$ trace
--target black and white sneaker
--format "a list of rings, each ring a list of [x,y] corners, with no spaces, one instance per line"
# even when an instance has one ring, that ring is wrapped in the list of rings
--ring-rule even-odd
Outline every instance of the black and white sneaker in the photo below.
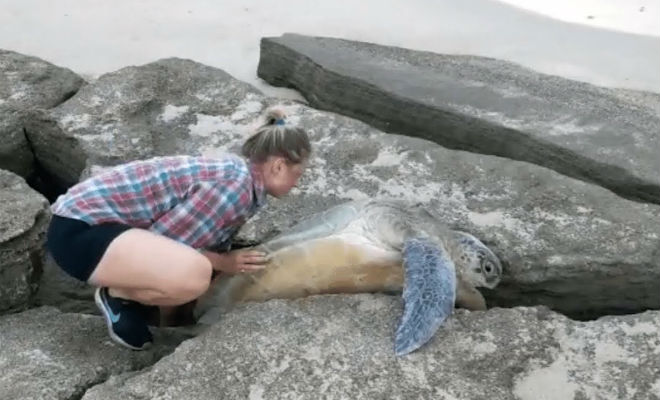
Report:
[[[110,296],[108,292],[108,288],[98,288],[95,292],[95,300],[96,304],[104,316],[107,324],[110,337],[116,342],[128,348],[135,350],[143,350],[149,347],[153,341],[153,337],[144,318],[144,310],[146,306],[133,301]]]

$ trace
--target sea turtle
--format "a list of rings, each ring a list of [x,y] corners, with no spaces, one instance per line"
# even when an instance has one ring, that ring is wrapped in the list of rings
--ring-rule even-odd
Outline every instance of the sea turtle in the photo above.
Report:
[[[237,302],[250,301],[262,301],[275,298],[295,298],[313,294],[399,291],[403,288],[404,311],[396,332],[395,351],[398,356],[415,350],[429,340],[456,305],[470,309],[486,309],[485,299],[475,287],[493,288],[499,283],[502,271],[500,261],[483,243],[468,233],[451,230],[423,207],[404,200],[390,199],[378,199],[344,203],[312,216],[257,247],[269,254],[269,262],[265,269],[253,274],[221,275],[213,283],[209,292],[198,301],[195,311],[200,323],[209,323],[219,319],[220,314]]]

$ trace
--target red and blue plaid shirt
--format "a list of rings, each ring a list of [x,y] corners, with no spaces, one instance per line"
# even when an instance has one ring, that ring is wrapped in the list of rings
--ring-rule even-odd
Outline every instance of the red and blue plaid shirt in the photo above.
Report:
[[[232,154],[220,159],[186,156],[159,157],[142,161],[136,161],[111,168],[72,187],[51,206],[53,214],[84,221],[91,225],[113,222],[119,222],[138,228],[145,228],[196,248],[202,248],[225,243],[236,230],[264,204],[266,196],[263,183],[244,160]]]

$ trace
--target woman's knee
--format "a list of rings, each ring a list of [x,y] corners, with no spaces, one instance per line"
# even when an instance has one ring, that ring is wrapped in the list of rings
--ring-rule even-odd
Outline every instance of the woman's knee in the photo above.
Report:
[[[200,258],[195,258],[187,265],[179,267],[177,273],[172,275],[169,281],[169,286],[166,290],[169,296],[182,302],[187,302],[197,298],[207,291],[210,284],[212,273],[212,267],[206,258],[200,255]]]

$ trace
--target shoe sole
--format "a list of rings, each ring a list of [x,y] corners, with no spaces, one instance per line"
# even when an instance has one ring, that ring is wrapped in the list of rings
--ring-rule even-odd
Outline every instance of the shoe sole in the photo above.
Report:
[[[132,350],[141,351],[146,349],[151,346],[150,342],[145,343],[142,347],[133,346],[127,343],[117,335],[116,335],[112,329],[113,324],[107,311],[100,294],[101,289],[97,288],[94,295],[95,302],[98,308],[99,308],[105,319],[109,335],[113,341],[123,346]]]

